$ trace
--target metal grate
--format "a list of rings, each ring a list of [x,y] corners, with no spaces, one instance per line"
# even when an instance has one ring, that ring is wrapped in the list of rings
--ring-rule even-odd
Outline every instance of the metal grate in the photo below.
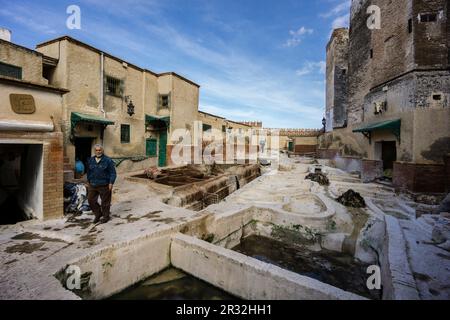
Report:
[[[202,201],[197,201],[199,202],[196,202],[187,207],[188,210],[197,211],[201,211],[204,207],[204,205]]]
[[[124,88],[124,84],[123,80],[118,79],[110,76],[106,76],[106,84],[105,89],[106,93],[114,96],[121,97],[123,94]]]
[[[206,194],[203,199],[204,206],[206,207],[212,204],[216,204],[220,202],[221,199],[220,199],[218,194]]]

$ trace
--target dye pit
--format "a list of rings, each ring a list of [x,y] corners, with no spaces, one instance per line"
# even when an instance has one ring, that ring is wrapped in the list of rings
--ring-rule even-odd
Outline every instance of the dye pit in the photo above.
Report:
[[[177,168],[162,169],[160,175],[156,178],[152,180],[156,183],[166,185],[172,187],[177,187],[189,185],[196,183],[203,182],[216,178],[221,175],[228,173],[229,169],[240,166],[232,164],[231,165],[223,164],[215,164],[213,165],[189,165]],[[144,179],[149,179],[146,174],[139,174],[132,177]]]
[[[366,274],[367,267],[363,264],[356,262],[351,255],[325,250],[319,252],[315,252],[302,247],[290,245],[285,243],[261,236],[251,235],[241,240],[240,244],[233,248],[233,250],[264,262],[272,264],[288,270],[320,281],[367,298],[375,300],[381,300],[381,290],[369,290],[366,285],[368,275]]]
[[[187,166],[185,167],[169,169],[161,169],[161,175],[152,181],[157,183],[173,187],[176,187],[209,180],[209,179],[213,178],[214,172],[203,172],[196,168],[192,166]],[[137,178],[149,179],[146,174],[133,176]]]
[[[152,179],[147,176],[147,174],[134,175],[129,178],[162,187],[162,192],[167,192],[167,196],[162,201],[167,204],[172,206],[185,208],[189,210],[199,211],[207,207],[212,204],[217,204],[234,192],[261,175],[260,167],[256,164],[244,164],[240,165],[232,164],[214,164],[210,165],[191,165],[175,168],[162,169],[160,175]]]
[[[109,298],[111,300],[237,300],[239,299],[218,288],[217,288],[205,282],[174,268],[169,268],[156,275],[149,278]]]

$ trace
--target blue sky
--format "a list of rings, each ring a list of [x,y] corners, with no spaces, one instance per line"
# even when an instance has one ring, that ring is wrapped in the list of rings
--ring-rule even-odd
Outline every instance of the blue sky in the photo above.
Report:
[[[130,62],[156,72],[174,71],[201,85],[199,109],[238,121],[262,120],[265,127],[288,128],[320,128],[325,106],[325,48],[333,27],[347,26],[351,0],[139,0],[23,1],[0,0],[0,26],[13,30],[12,42],[31,48],[40,43],[62,35],[69,35]],[[81,7],[81,30],[69,30],[66,26],[67,15],[66,8],[73,4]]]

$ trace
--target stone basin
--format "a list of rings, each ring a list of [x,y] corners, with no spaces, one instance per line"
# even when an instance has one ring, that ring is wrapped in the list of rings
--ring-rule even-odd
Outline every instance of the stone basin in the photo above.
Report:
[[[307,215],[313,215],[322,213],[328,210],[326,206],[320,198],[314,195],[302,195],[298,196],[291,197],[289,203],[288,203],[283,206],[283,210],[291,213]]]

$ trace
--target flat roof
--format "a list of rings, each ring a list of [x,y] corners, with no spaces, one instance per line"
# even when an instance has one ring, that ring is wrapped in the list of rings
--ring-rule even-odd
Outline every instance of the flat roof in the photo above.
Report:
[[[174,72],[156,73],[148,69],[142,68],[134,64],[103,51],[88,44],[76,39],[66,35],[60,37],[41,43],[36,45],[36,48],[40,48],[54,43],[66,40],[75,44],[83,47],[90,50],[98,53],[102,53],[106,56],[121,63],[124,62],[136,69],[141,71],[150,73],[158,77],[162,76],[169,75],[175,76],[195,86],[199,87],[201,86],[192,81]]]
[[[39,56],[44,56],[43,54],[39,52],[34,50],[17,44],[12,42],[1,39],[0,40],[0,44],[3,44],[8,45],[12,47],[14,47],[18,49],[26,51],[32,54],[38,55]]]

